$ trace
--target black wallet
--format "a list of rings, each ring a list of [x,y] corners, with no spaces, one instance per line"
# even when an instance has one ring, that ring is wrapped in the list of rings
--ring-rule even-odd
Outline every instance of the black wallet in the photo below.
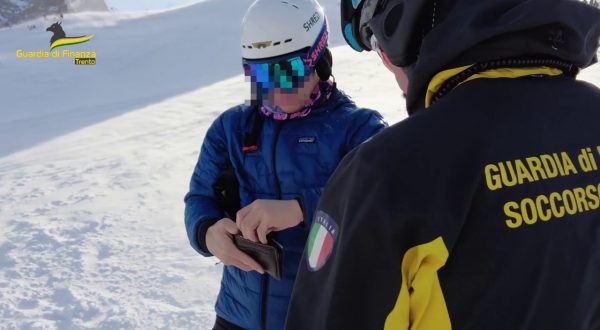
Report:
[[[258,262],[263,268],[267,274],[280,281],[282,277],[282,248],[280,244],[271,238],[268,244],[262,244],[251,241],[244,238],[240,235],[234,235],[234,244],[242,251]]]

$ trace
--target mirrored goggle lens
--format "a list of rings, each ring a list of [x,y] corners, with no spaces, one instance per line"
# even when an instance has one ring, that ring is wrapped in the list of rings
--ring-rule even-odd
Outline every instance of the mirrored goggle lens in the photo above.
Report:
[[[369,25],[375,13],[380,5],[380,0],[368,0],[352,1],[346,0],[341,2],[342,6],[342,28],[344,37],[349,45],[357,51],[369,50],[373,49],[370,44],[370,37],[373,34]]]
[[[304,64],[304,63],[300,55],[287,60],[272,62],[263,62],[263,63],[244,60],[243,64],[245,75],[251,77],[252,82],[259,83],[264,88],[297,88],[304,79],[308,75],[308,71]]]
[[[340,2],[341,10],[341,19],[343,35],[347,43],[355,50],[360,52],[365,50],[365,46],[361,40],[359,40],[360,36],[359,29],[358,29],[360,22],[361,11],[364,0],[343,0]]]

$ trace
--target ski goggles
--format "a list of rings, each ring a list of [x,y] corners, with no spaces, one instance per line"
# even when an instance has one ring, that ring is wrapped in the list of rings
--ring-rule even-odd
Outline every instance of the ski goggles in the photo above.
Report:
[[[265,60],[266,59],[255,60],[243,59],[244,74],[251,79],[252,83],[256,83],[259,88],[264,89],[272,89],[276,88],[285,89],[299,88],[306,81],[312,70],[310,66],[305,63],[304,58],[306,58],[306,52],[301,52],[296,54],[286,55]]]
[[[364,50],[370,51],[374,48],[370,45],[371,37],[373,34],[369,24],[373,17],[381,1],[379,0],[341,0],[341,19],[343,35],[347,43],[355,50],[360,52]]]

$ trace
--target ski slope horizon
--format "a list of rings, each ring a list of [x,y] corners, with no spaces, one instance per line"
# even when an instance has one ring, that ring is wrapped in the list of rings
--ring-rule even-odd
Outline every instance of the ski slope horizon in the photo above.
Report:
[[[215,258],[202,258],[189,246],[183,222],[183,200],[206,131],[216,116],[230,107],[244,102],[249,95],[249,88],[242,75],[238,48],[239,23],[219,22],[202,33],[199,28],[209,23],[196,21],[226,15],[242,16],[250,1],[242,0],[238,9],[228,2],[211,0],[172,10],[143,12],[67,14],[63,24],[67,33],[95,34],[93,41],[72,48],[98,50],[98,64],[93,67],[77,67],[69,60],[15,59],[15,50],[20,48],[47,49],[50,33],[44,31],[48,21],[34,20],[38,31],[26,29],[31,22],[0,31],[0,69],[4,74],[0,82],[4,102],[0,112],[0,210],[0,311],[0,329],[211,329],[215,317],[213,306],[219,287],[222,267]],[[404,101],[393,77],[384,67],[375,53],[359,54],[344,45],[338,32],[336,0],[323,1],[330,18],[333,39],[334,72],[338,85],[360,105],[378,110],[391,125],[405,118]],[[600,86],[600,67],[596,65],[583,71],[579,78]],[[200,45],[214,45],[209,50]]]

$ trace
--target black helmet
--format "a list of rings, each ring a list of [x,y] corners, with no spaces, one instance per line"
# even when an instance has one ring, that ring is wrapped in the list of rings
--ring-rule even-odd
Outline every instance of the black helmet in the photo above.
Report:
[[[433,28],[435,21],[435,0],[341,0],[341,17],[342,31],[345,39],[350,46],[357,51],[372,50],[371,38],[374,34],[378,43],[388,56],[391,62],[395,65],[403,67],[408,66],[416,61],[421,42],[425,34]]]

